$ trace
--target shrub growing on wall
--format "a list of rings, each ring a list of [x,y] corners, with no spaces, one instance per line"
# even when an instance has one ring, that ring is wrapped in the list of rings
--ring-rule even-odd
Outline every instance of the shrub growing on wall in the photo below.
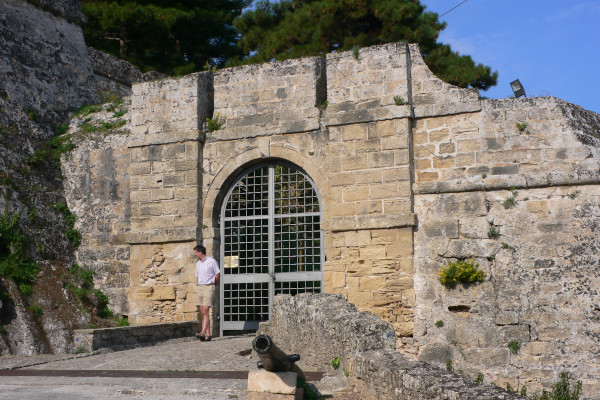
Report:
[[[467,285],[477,282],[482,282],[485,277],[485,273],[478,269],[478,262],[473,259],[469,260],[460,260],[455,262],[451,262],[441,269],[437,276],[441,284],[449,288],[454,288],[459,283]]]
[[[40,269],[37,263],[26,256],[27,240],[25,235],[18,226],[18,219],[20,214],[10,215],[7,206],[4,213],[0,214],[0,276],[14,281],[24,295],[30,295],[32,292],[32,284],[35,280]]]

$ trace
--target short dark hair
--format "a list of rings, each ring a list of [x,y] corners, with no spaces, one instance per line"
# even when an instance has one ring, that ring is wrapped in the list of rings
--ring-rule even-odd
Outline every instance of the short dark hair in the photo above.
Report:
[[[206,255],[206,248],[202,245],[198,245],[194,247],[194,250],[199,252],[205,255]]]

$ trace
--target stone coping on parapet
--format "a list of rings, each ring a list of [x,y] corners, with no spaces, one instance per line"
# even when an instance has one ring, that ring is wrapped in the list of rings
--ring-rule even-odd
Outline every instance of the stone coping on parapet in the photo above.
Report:
[[[335,126],[378,121],[384,120],[406,118],[412,118],[412,112],[411,105],[407,104],[401,105],[391,105],[383,106],[377,101],[369,101],[360,103],[350,102],[346,102],[330,106],[323,114],[322,121],[325,126]]]
[[[506,175],[493,176],[486,179],[476,180],[459,179],[450,181],[440,182],[429,182],[415,183],[413,186],[413,191],[415,195],[448,193],[454,193],[483,191],[516,190],[534,189],[547,187],[568,186],[596,185],[600,184],[600,170],[596,171],[587,171],[584,173],[575,173],[549,172],[542,176]]]
[[[390,228],[411,227],[417,224],[415,214],[409,213],[411,214],[394,214],[372,215],[362,215],[339,217],[332,217],[324,219],[322,225],[323,230],[335,232]]]
[[[165,228],[135,232],[130,232],[123,235],[125,242],[130,245],[137,244],[171,243],[195,241],[199,236],[199,230],[201,233],[201,228],[193,227],[188,228]]]
[[[88,329],[83,329],[75,330],[74,335],[74,343],[76,351],[85,352],[91,352],[103,348],[113,348],[117,347],[125,349],[134,347],[138,345],[146,345],[184,337],[193,337],[200,327],[202,322],[196,320],[190,321],[165,323],[119,327]]]
[[[163,133],[148,134],[144,134],[132,136],[130,143],[128,144],[128,148],[155,146],[181,143],[196,142],[204,143],[206,140],[206,132],[203,130],[195,130],[197,131],[175,132],[167,135]]]

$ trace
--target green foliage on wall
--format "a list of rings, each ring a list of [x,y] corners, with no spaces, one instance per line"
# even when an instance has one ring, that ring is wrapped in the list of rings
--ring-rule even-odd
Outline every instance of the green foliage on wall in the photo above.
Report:
[[[30,165],[35,166],[40,165],[42,161],[49,159],[59,162],[62,154],[72,151],[76,146],[71,141],[71,135],[67,134],[66,133],[68,126],[64,125],[65,126],[58,127],[55,135],[46,142],[38,149],[34,153],[26,162]]]
[[[561,372],[559,375],[559,380],[553,387],[551,393],[544,390],[540,396],[536,395],[530,397],[531,400],[579,400],[582,389],[582,381],[571,382],[574,378],[570,372]]]
[[[404,105],[405,103],[405,101],[403,97],[397,95],[393,97],[393,99],[396,105]]]
[[[76,296],[81,301],[90,301],[90,297],[95,298],[96,307],[98,310],[98,316],[101,318],[109,318],[114,316],[113,312],[108,308],[109,298],[99,289],[94,289],[93,283],[94,271],[82,268],[77,264],[72,264],[69,271],[74,279],[68,281],[65,288]],[[128,321],[123,320],[123,322],[118,320],[118,323],[122,323],[128,325]]]
[[[55,206],[56,210],[64,216],[67,227],[65,234],[71,245],[75,249],[77,249],[81,243],[82,237],[81,233],[76,229],[74,228],[76,217],[73,213],[71,213],[68,207],[65,203],[57,203]]]
[[[208,132],[212,132],[216,131],[220,129],[225,125],[226,121],[226,117],[222,115],[219,113],[215,113],[213,117],[214,118],[206,118]]]
[[[17,224],[20,214],[10,215],[7,206],[4,213],[0,215],[0,276],[11,280],[17,284],[22,294],[29,295],[32,293],[32,286],[40,270],[39,265],[35,261],[28,258],[26,254],[27,245],[28,245],[26,237]]]
[[[519,351],[521,347],[520,343],[518,341],[514,340],[513,340],[509,342],[507,346],[511,352],[512,353],[516,355]]]
[[[331,364],[334,369],[338,369],[340,366],[341,360],[341,356],[337,356],[336,358],[332,359]]]
[[[479,267],[477,260],[460,260],[458,261],[448,263],[445,267],[441,269],[437,276],[440,283],[449,288],[454,288],[459,283],[467,285],[477,282],[482,282],[485,277],[485,273],[477,268]]]

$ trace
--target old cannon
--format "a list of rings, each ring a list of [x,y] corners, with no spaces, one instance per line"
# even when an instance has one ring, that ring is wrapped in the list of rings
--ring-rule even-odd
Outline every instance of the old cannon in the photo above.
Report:
[[[271,337],[263,334],[256,337],[253,341],[252,346],[261,359],[257,364],[259,370],[249,371],[248,376],[248,399],[284,398],[303,398],[304,388],[297,385],[305,380],[305,376],[301,369],[294,363],[300,359],[300,355],[296,354],[288,355],[274,344]],[[274,397],[267,397],[272,394]]]
[[[273,343],[273,340],[267,335],[259,335],[252,341],[253,348],[262,360],[257,362],[257,366],[271,372],[299,372],[300,370],[295,364],[300,358],[300,354],[295,354],[287,355]]]

